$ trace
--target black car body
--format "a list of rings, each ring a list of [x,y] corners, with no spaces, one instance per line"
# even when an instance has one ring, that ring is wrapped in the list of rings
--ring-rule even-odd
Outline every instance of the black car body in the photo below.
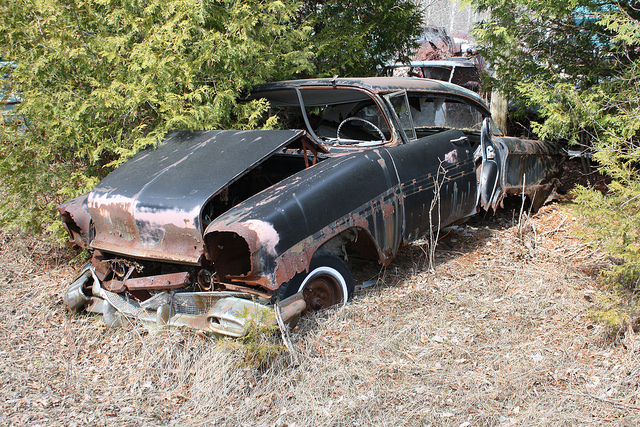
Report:
[[[326,79],[278,82],[255,87],[248,99],[267,98],[285,130],[171,132],[157,148],[144,150],[109,175],[90,192],[58,208],[73,243],[92,252],[92,259],[66,293],[65,302],[72,309],[103,313],[108,323],[116,325],[120,316],[135,316],[156,324],[180,324],[223,335],[239,336],[244,334],[247,314],[274,312],[285,321],[296,319],[300,313],[346,302],[353,293],[353,281],[344,260],[352,256],[373,259],[387,266],[403,246],[426,235],[431,231],[475,214],[480,209],[496,209],[506,195],[526,195],[537,209],[558,181],[562,156],[558,148],[547,142],[502,137],[490,118],[490,112],[477,94],[454,85],[429,79],[382,78]]]

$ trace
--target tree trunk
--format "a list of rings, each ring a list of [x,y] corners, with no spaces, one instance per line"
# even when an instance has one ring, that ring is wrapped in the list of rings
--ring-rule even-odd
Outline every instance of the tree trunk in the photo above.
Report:
[[[493,118],[498,127],[506,134],[507,132],[508,99],[505,95],[500,92],[493,90],[491,96],[491,102],[490,107]]]

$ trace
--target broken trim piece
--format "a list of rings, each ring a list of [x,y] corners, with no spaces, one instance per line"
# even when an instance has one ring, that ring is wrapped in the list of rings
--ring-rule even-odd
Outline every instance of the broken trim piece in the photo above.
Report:
[[[221,336],[241,337],[247,334],[249,325],[253,323],[266,326],[276,324],[275,307],[279,308],[283,321],[290,324],[295,323],[306,306],[301,292],[274,304],[266,304],[258,301],[252,296],[244,292],[161,292],[142,303],[105,289],[97,276],[94,265],[87,264],[78,277],[68,288],[63,298],[66,306],[75,311],[87,306],[87,311],[102,315],[105,322],[110,327],[121,326],[123,318],[142,321],[147,326],[154,328],[177,326],[186,327]],[[126,286],[131,290],[131,282],[134,282],[134,289],[150,290],[154,288],[153,277],[148,277],[141,281],[132,278],[125,281]],[[179,282],[188,278],[188,272],[156,276],[165,287],[167,280]]]

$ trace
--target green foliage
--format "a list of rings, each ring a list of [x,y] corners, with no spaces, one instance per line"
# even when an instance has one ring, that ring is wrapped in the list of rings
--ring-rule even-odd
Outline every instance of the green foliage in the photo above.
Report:
[[[629,326],[637,328],[640,324],[640,181],[637,176],[638,172],[628,165],[618,165],[616,170],[610,163],[607,167],[616,177],[609,186],[609,191],[604,194],[589,188],[579,187],[573,191],[576,196],[575,202],[586,227],[581,232],[582,236],[610,254],[615,262],[611,269],[601,272],[604,283],[613,291],[602,303],[602,307],[594,312],[596,319],[604,322],[615,330]]]
[[[255,310],[249,310],[245,308],[240,317],[245,320],[245,335],[238,339],[226,340],[225,345],[233,349],[240,350],[244,355],[244,364],[258,368],[262,367],[274,360],[279,355],[286,351],[287,348],[277,342],[278,339],[275,334],[279,329],[275,318],[275,314],[273,310],[265,308],[259,308]]]
[[[552,2],[548,0],[473,0],[481,9],[490,12],[491,19],[479,26],[478,33],[488,60],[493,64],[500,80],[494,80],[495,86],[518,99],[525,105],[536,106],[543,122],[534,124],[534,129],[540,138],[565,139],[577,144],[586,134],[594,151],[594,158],[611,181],[605,194],[583,187],[575,189],[575,203],[585,223],[584,236],[611,255],[617,264],[601,276],[612,289],[611,299],[598,314],[600,319],[618,327],[637,324],[640,311],[640,86],[640,9],[637,2],[605,2],[585,0],[573,0],[566,2]],[[591,11],[591,19],[580,18]]]
[[[41,224],[51,221],[55,205],[93,187],[106,173],[143,147],[157,143],[167,130],[177,128],[247,128],[255,125],[255,114],[265,110],[265,104],[258,102],[237,109],[236,98],[238,93],[258,82],[280,78],[310,69],[309,26],[290,26],[298,3],[287,1],[107,0],[96,1],[10,0],[0,7],[0,47],[5,58],[16,61],[8,90],[19,93],[23,101],[14,112],[25,119],[26,128],[4,125],[0,150],[0,177],[5,195],[0,208],[0,222],[37,232]]]
[[[412,0],[379,0],[375,1],[357,0],[348,2],[332,0],[306,0],[299,13],[300,22],[306,22],[313,27],[312,41],[316,49],[315,67],[314,72],[316,76],[330,77],[334,75],[345,76],[369,76],[378,74],[378,68],[397,57],[405,61],[416,47],[416,38],[421,33],[422,19],[422,12]]]
[[[617,3],[594,0],[572,0],[560,2],[549,0],[471,0],[480,11],[489,13],[491,18],[476,25],[475,32],[482,46],[482,54],[490,63],[498,78],[489,79],[490,85],[509,95],[520,105],[538,107],[517,88],[522,85],[542,85],[542,91],[550,84],[565,82],[580,90],[588,88],[615,74],[616,70],[611,68],[610,55],[620,47],[612,38],[614,30],[601,25],[596,17],[610,10]]]
[[[420,10],[409,0],[387,0],[377,3],[347,4],[338,1],[252,0],[8,0],[0,3],[0,57],[18,65],[3,82],[3,94],[19,94],[23,101],[3,126],[0,135],[0,224],[39,233],[45,225],[57,224],[55,205],[89,190],[113,168],[144,147],[156,144],[169,129],[256,128],[268,105],[260,101],[238,105],[237,96],[257,83],[303,76],[358,73],[371,74],[395,53],[405,53],[420,30]],[[265,126],[278,126],[271,118]]]

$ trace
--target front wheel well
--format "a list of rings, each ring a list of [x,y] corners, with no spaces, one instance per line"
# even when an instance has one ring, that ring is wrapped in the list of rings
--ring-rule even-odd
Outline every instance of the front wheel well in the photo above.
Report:
[[[345,260],[351,257],[382,261],[378,245],[369,233],[364,228],[354,227],[346,230],[333,237],[319,247],[317,252],[326,252],[334,254]]]

